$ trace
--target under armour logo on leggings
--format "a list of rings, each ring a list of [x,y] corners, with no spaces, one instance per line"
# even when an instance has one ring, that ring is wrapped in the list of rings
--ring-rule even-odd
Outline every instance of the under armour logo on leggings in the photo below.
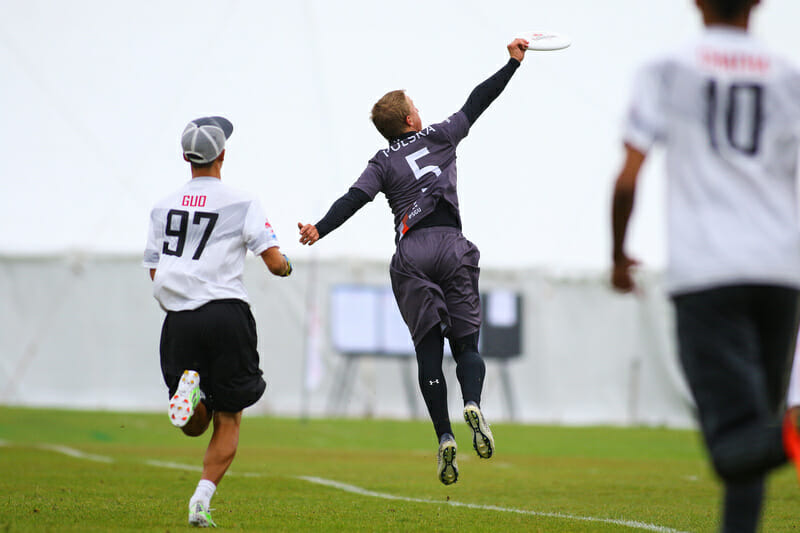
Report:
[[[431,380],[429,381],[429,385],[431,385],[438,384],[440,380],[436,379],[435,380]]]

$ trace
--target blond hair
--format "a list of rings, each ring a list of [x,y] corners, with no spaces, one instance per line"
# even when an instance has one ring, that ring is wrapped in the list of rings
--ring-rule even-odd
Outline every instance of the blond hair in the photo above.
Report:
[[[404,90],[395,90],[387,93],[376,102],[372,109],[370,118],[375,126],[382,136],[389,140],[399,136],[406,131],[407,126],[406,119],[410,114],[411,110]]]

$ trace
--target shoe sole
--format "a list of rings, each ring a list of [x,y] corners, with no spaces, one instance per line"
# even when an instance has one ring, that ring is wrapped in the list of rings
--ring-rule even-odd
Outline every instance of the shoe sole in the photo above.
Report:
[[[198,515],[194,515],[189,518],[189,523],[191,526],[203,528],[217,528],[216,524],[211,519],[199,514]]]
[[[194,389],[199,386],[200,377],[196,371],[186,370],[183,374],[180,380],[177,391],[170,400],[168,412],[169,418],[173,425],[179,428],[184,427],[194,414],[196,406],[191,400],[191,394]]]
[[[216,528],[217,526],[211,517],[210,513],[199,504],[197,504],[197,512],[190,512],[188,520],[190,526],[204,528]]]
[[[449,485],[455,483],[458,479],[458,470],[456,462],[456,455],[457,451],[455,442],[445,444],[444,448],[439,451],[443,467],[439,473],[439,480],[445,485]]]
[[[464,419],[473,431],[473,447],[480,458],[488,459],[493,456],[494,448],[493,437],[479,409],[471,405],[464,408]]]

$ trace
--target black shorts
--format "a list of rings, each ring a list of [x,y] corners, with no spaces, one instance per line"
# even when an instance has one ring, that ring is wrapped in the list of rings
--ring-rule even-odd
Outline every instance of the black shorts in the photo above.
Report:
[[[445,336],[455,339],[477,332],[481,324],[481,310],[479,290],[479,264],[480,254],[478,248],[463,236],[459,229],[448,227],[428,227],[411,230],[399,241],[390,266],[390,275],[393,291],[401,314],[410,331],[415,347],[433,327],[443,325]]]
[[[240,300],[220,300],[210,302],[195,310],[188,311],[168,312],[163,324],[160,347],[162,375],[169,390],[170,397],[176,392],[180,377],[186,369],[196,370],[200,376],[200,387],[206,397],[204,402],[210,410],[236,413],[253,404],[261,398],[266,387],[259,365],[256,325],[248,304]]]
[[[780,420],[796,339],[798,320],[798,290],[791,288],[761,285],[738,285],[721,287],[674,296],[680,359],[698,408],[702,430],[713,455],[716,446],[736,432],[743,433],[750,425],[756,431],[764,425],[774,424],[777,439],[780,435]]]

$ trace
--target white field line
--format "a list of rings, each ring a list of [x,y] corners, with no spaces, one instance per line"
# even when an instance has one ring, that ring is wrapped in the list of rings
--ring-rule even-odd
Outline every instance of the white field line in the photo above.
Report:
[[[638,521],[580,516],[561,513],[535,511],[488,505],[471,504],[450,500],[446,501],[400,496],[372,491],[356,486],[347,484],[332,480],[310,476],[296,476],[297,479],[320,485],[331,487],[351,493],[366,496],[390,500],[453,506],[474,509],[562,519],[576,521],[607,523],[637,529],[665,533],[686,533],[679,530]],[[75,458],[107,463],[116,462],[113,458],[82,452],[76,449],[60,445],[48,444],[36,444],[36,448],[60,453]],[[155,467],[176,469],[197,472],[202,472],[202,467],[158,460],[144,460],[145,464]],[[229,471],[226,475],[240,475],[246,477],[263,477],[263,474],[250,472],[236,473]],[[0,447],[13,445],[11,443],[0,439]]]
[[[684,533],[679,530],[637,521],[579,516],[560,513],[544,512],[494,506],[464,503],[451,500],[445,501],[406,497],[371,491],[356,486],[321,478],[306,476],[299,476],[297,478],[313,483],[331,487],[355,494],[391,500],[397,500],[418,503],[425,503],[475,509],[544,517],[557,518],[576,521],[607,523],[631,528],[664,533]]]
[[[193,465],[187,465],[178,463],[156,460],[144,460],[145,464],[156,467],[174,469],[189,471],[200,472],[203,470],[201,466]]]
[[[72,457],[80,459],[84,459],[97,462],[108,463],[114,462],[113,458],[83,452],[75,449],[60,445],[50,444],[39,444],[35,447],[42,449],[59,453]]]

